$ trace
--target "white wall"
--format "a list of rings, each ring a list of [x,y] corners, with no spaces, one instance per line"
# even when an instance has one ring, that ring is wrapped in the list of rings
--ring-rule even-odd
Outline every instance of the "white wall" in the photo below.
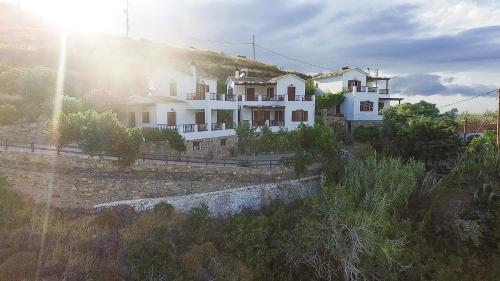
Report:
[[[318,85],[316,93],[318,95],[320,95],[327,92],[336,93],[342,91],[343,87],[343,81],[342,76],[335,76],[333,77],[329,77],[321,79],[315,80],[315,86],[317,82],[317,86]]]
[[[170,82],[175,81],[177,85],[177,98],[181,99],[185,99],[185,93],[194,93],[196,89],[196,85],[195,78],[191,74],[183,72],[171,67],[166,66],[159,69],[152,74],[149,78],[149,86],[156,89],[156,95],[163,96],[170,96]]]

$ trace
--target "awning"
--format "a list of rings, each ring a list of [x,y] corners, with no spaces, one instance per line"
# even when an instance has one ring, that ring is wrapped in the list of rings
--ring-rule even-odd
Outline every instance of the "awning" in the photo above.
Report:
[[[405,98],[394,98],[386,97],[382,97],[378,99],[381,100],[389,100],[400,101],[404,99]]]

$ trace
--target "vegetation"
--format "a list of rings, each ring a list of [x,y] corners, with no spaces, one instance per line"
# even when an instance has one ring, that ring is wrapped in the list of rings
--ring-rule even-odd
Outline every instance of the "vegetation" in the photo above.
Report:
[[[316,104],[319,109],[324,109],[333,107],[342,104],[345,99],[345,97],[346,91],[342,91],[337,93],[333,94],[330,92],[323,93],[322,95],[318,96],[316,100]]]
[[[96,154],[106,152],[120,157],[120,161],[127,166],[136,160],[140,145],[143,141],[143,137],[140,128],[128,128],[122,124],[115,114],[110,112],[99,113],[90,110],[83,112],[62,114],[58,125],[54,129],[54,124],[50,125],[50,138],[53,143],[60,147],[72,143],[77,143],[79,147],[89,154]]]
[[[317,88],[315,87],[314,80],[310,79],[307,79],[305,86],[305,92],[306,96],[310,96],[315,95]]]
[[[488,124],[496,124],[497,121],[498,111],[487,111],[483,113],[479,114],[475,113],[471,113],[466,111],[458,115],[457,120],[457,122],[463,122],[467,118],[467,122],[481,124],[479,123]]]
[[[170,147],[177,151],[181,152],[186,151],[186,147],[184,138],[179,134],[177,130],[164,129],[150,128],[142,128],[142,134],[144,137],[146,143],[149,142],[168,141]]]

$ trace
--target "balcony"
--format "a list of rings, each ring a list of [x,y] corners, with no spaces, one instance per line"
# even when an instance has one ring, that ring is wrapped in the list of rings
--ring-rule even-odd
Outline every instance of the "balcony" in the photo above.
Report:
[[[274,127],[283,127],[285,126],[285,122],[283,121],[274,120],[270,120],[269,122],[269,126]]]
[[[285,95],[275,95],[270,97],[265,95],[250,95],[250,96],[243,94],[245,95],[238,95],[238,101],[252,101],[265,102],[269,101],[273,102],[292,101],[314,101],[315,97],[314,96],[298,95],[291,96]],[[291,97],[291,99],[288,98]]]
[[[203,93],[190,93],[186,94],[186,100],[205,100],[205,94]]]
[[[376,87],[362,86],[352,86],[348,88],[349,93],[350,92],[369,93],[375,93],[382,94],[386,95],[389,94],[389,89],[384,89]]]

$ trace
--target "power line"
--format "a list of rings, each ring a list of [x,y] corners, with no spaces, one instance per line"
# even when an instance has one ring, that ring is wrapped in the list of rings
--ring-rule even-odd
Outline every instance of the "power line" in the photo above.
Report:
[[[250,42],[244,42],[226,41],[213,40],[201,38],[190,37],[191,39],[199,41],[203,41],[211,43],[223,44],[234,45],[251,45],[254,43]]]
[[[295,61],[300,63],[318,68],[327,70],[331,71],[335,71],[335,70],[330,68],[307,62],[303,60],[286,55],[283,54],[270,49],[258,44],[255,44],[255,47],[256,46],[271,53],[290,60]]]
[[[447,107],[453,105],[464,102],[469,101],[475,99],[479,97],[488,95],[497,91],[497,89],[484,93],[468,98],[452,103],[448,104],[438,107],[439,108]]]

